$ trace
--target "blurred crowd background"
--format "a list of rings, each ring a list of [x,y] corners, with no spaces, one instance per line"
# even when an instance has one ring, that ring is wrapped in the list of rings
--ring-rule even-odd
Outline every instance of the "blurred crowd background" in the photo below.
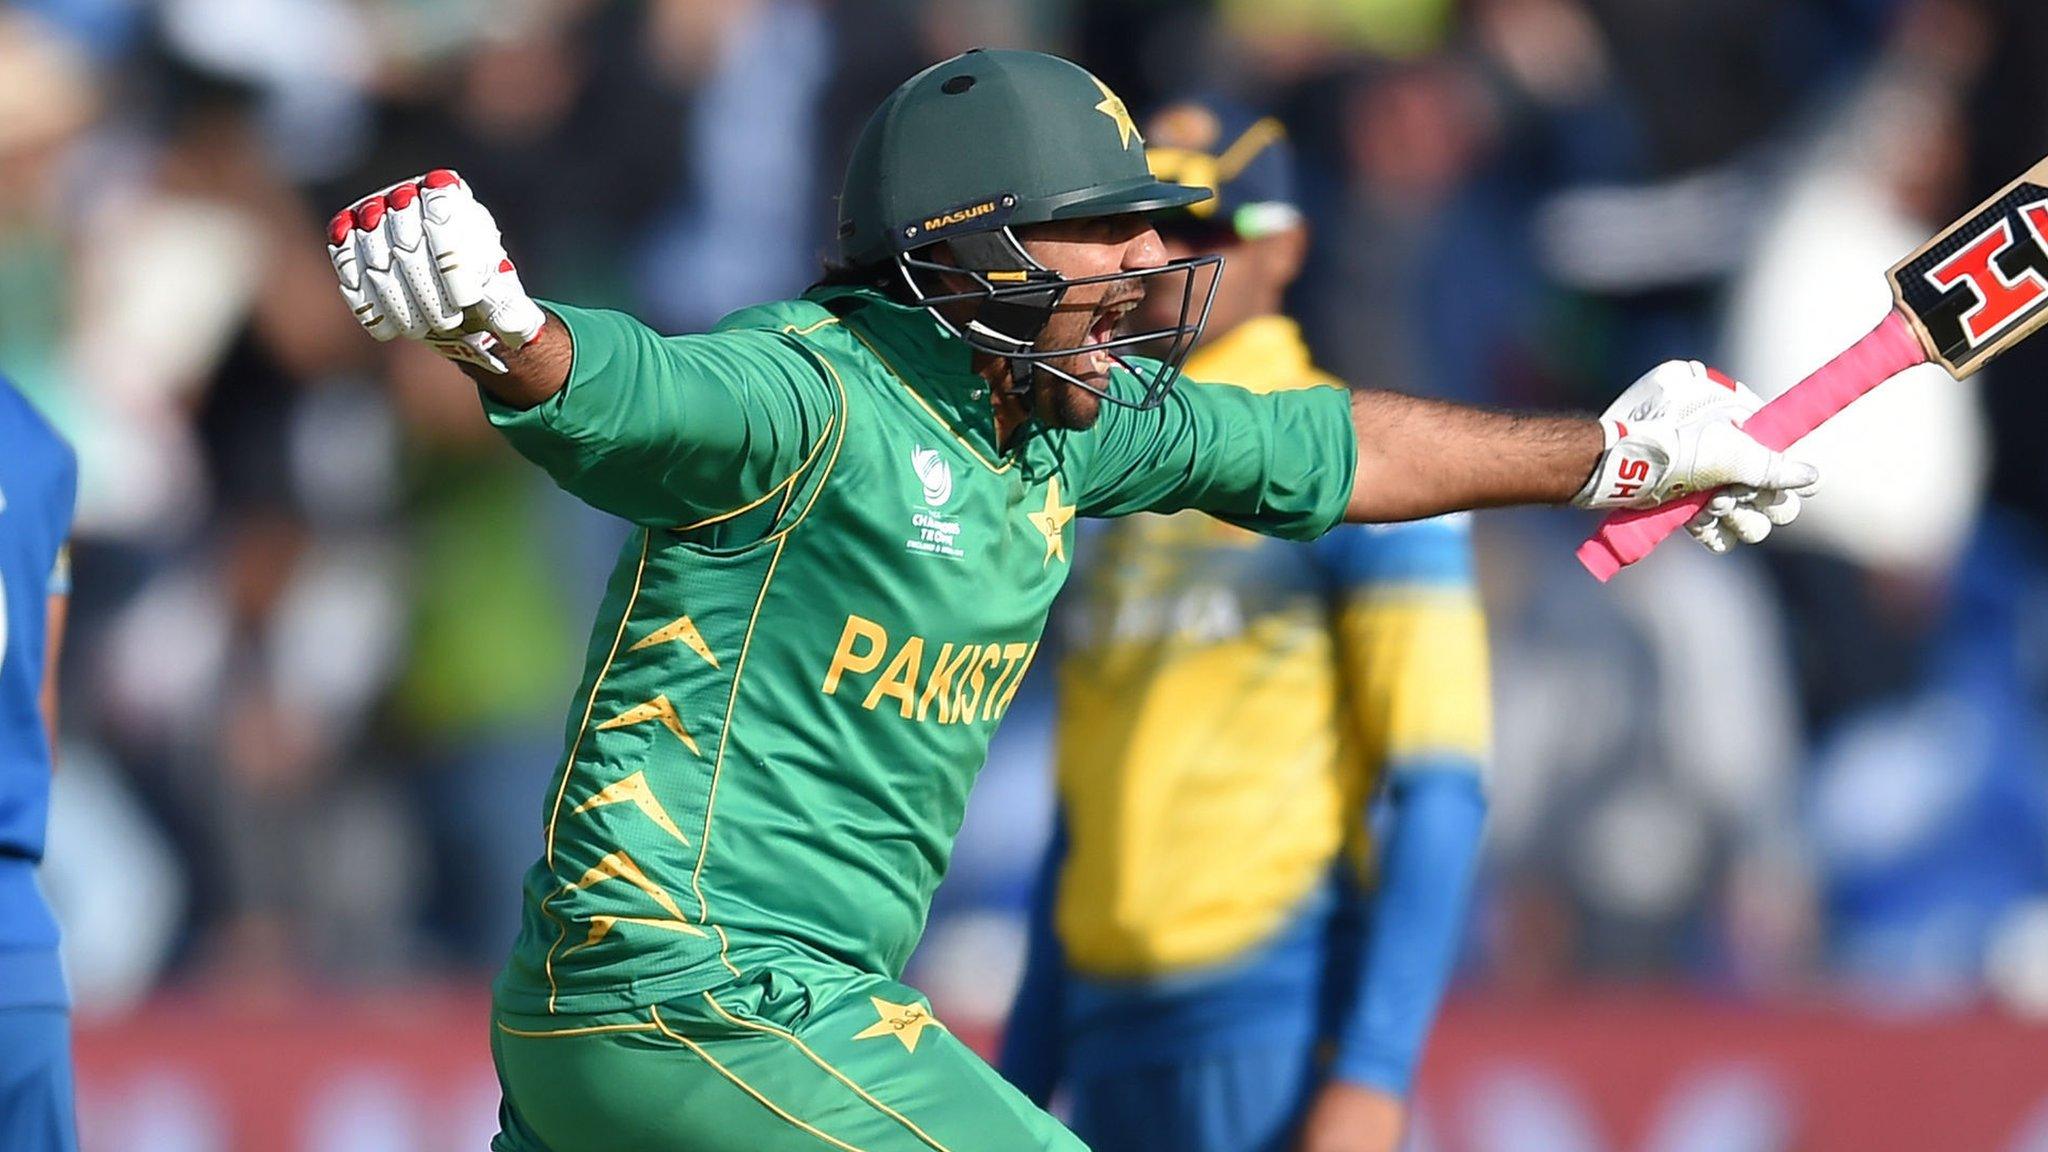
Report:
[[[866,111],[919,66],[976,44],[1048,48],[1080,59],[1140,110],[1188,90],[1223,91],[1280,114],[1300,151],[1314,254],[1292,300],[1321,362],[1353,383],[1515,406],[1596,408],[1661,357],[1707,358],[1773,395],[1879,320],[1885,267],[2048,149],[2048,7],[2033,0],[1208,0],[37,0],[0,6],[0,365],[76,442],[82,463],[71,637],[63,663],[63,761],[46,883],[60,909],[82,1018],[117,1014],[163,990],[227,989],[244,998],[485,978],[507,947],[587,623],[623,528],[555,491],[490,433],[463,381],[428,352],[366,339],[337,296],[321,222],[359,196],[436,165],[459,168],[496,213],[527,284],[543,296],[628,309],[667,331],[702,329],[731,308],[803,290],[828,248],[841,163]],[[1676,546],[1604,589],[1571,561],[1588,518],[1570,513],[1483,515],[1477,535],[1497,657],[1499,739],[1488,868],[1459,986],[1519,995],[1622,981],[1766,1003],[1846,1000],[1923,1013],[1984,1006],[2048,1014],[2048,659],[2048,340],[1959,386],[1934,368],[1904,378],[1809,441],[1827,489],[1794,531],[1726,563]],[[914,973],[957,1025],[1000,1021],[1048,807],[1049,657],[1010,713]]]

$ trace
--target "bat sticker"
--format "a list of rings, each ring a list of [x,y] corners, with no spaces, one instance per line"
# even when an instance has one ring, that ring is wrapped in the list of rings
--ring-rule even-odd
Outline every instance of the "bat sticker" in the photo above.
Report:
[[[1935,358],[1959,378],[1971,374],[1997,352],[2048,320],[2048,188],[2023,179],[1894,269],[1891,275],[1896,302],[1916,323]]]

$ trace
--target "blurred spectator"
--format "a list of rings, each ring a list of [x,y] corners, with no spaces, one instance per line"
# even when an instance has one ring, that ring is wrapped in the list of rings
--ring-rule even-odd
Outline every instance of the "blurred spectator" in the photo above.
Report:
[[[1967,150],[1966,195],[1944,207],[1957,211],[2042,158],[2042,140],[2048,140],[2048,8],[2028,0],[1981,0],[1954,6],[1981,15],[1986,24],[1980,44],[1985,56],[1981,72],[1967,79],[1965,129],[1959,141]],[[2000,363],[1998,374],[1986,380],[1984,390],[1994,448],[1991,487],[1994,500],[2019,510],[2035,523],[2048,523],[2048,455],[2039,451],[2034,431],[2048,425],[2048,398],[2037,383],[2048,376],[2048,346],[2037,340],[2022,345]]]
[[[1801,898],[1803,861],[1788,846],[1801,750],[1783,621],[1770,609],[1767,586],[1755,568],[1676,549],[1657,554],[1608,587],[1593,585],[1571,560],[1568,542],[1546,518],[1522,517],[1483,538],[1490,607],[1495,621],[1499,758],[1490,841],[1503,884],[1484,947],[1502,978],[1521,986],[1554,985],[1586,971],[1641,979],[1681,971],[1761,990],[1798,982],[1812,939],[1811,905]],[[1714,723],[1699,685],[1741,682],[1755,721],[1738,727]],[[1765,891],[1791,902],[1775,908],[1758,904]],[[1694,604],[1697,612],[1670,614],[1670,603]]]
[[[2048,892],[2048,749],[2041,741],[2048,677],[2040,654],[2048,650],[2048,560],[2039,528],[1999,516],[1984,523],[1960,566],[1923,684],[1850,717],[1819,759],[1809,801],[1810,836],[1825,870],[1833,967],[1852,987],[1889,1001],[1936,1006],[1968,1001],[1987,985],[1987,965],[2001,936],[2021,926]],[[2008,974],[2048,965],[2048,950],[2015,937],[2022,952],[2007,954]]]
[[[573,687],[577,649],[572,622],[590,611],[606,562],[625,534],[583,521],[582,506],[541,482],[475,415],[473,397],[450,385],[439,358],[421,352],[394,364],[394,379],[410,433],[406,551],[411,558],[409,656],[392,689],[389,712],[398,747],[417,762],[407,797],[430,844],[429,867],[398,910],[422,914],[437,942],[463,963],[483,968],[496,964],[518,928],[518,879],[540,849],[538,806],[560,753],[560,709]],[[581,574],[563,557],[586,556]]]
[[[1752,260],[1735,284],[1725,333],[1726,367],[1771,396],[1796,382],[1874,326],[1892,306],[1884,271],[1915,248],[1965,201],[1959,82],[1985,29],[1945,5],[1930,5],[1896,35],[1885,61],[1818,133],[1794,150]],[[1823,727],[1849,710],[1905,689],[1919,677],[1938,617],[1939,589],[1976,522],[1988,468],[1987,437],[1978,399],[1980,380],[1995,380],[2003,365],[1960,385],[1938,367],[1922,366],[1887,384],[1881,401],[1856,405],[1801,444],[1828,477],[1829,495],[1815,505],[1812,525],[1773,558],[1789,602],[1804,621],[1799,646],[1802,683],[1813,723]]]
[[[708,22],[710,61],[676,60],[670,67],[700,66],[688,129],[688,188],[641,256],[642,276],[657,311],[651,319],[684,329],[705,329],[726,313],[806,281],[814,269],[814,251],[822,237],[814,234],[819,122],[818,103],[829,69],[829,27],[821,8],[804,0],[766,0],[762,2],[704,6]]]

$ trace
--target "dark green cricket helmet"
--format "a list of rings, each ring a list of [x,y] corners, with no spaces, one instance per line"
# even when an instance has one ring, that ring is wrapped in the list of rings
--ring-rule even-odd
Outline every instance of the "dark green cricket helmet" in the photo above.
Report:
[[[1161,181],[1151,173],[1140,132],[1120,97],[1087,70],[1056,56],[1029,51],[976,49],[929,67],[899,86],[872,114],[855,145],[842,188],[838,229],[840,261],[851,268],[894,265],[912,294],[948,327],[979,350],[1016,361],[1018,387],[1027,389],[1042,370],[1117,402],[1149,407],[1160,403],[1199,334],[1213,291],[1197,294],[1195,270],[1220,262],[1216,257],[1173,262],[1156,269],[1080,279],[1065,278],[1032,260],[1012,229],[1018,225],[1181,208],[1210,197],[1210,189]],[[1079,348],[1039,348],[1038,336],[1067,290],[1082,283],[1178,276],[1182,298],[1181,322],[1173,328],[1128,334]],[[1115,352],[1140,346],[1159,353],[1163,370],[1137,373],[1143,390],[1136,397],[1113,395],[1049,363],[1085,351]],[[966,300],[980,303],[971,322],[955,323],[943,308]],[[974,283],[965,291],[946,289],[938,278],[949,277],[956,288],[963,275]],[[932,247],[944,243],[949,260],[932,260]]]

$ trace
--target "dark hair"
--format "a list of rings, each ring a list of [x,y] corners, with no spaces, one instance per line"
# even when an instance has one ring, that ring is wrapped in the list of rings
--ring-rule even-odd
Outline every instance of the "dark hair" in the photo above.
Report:
[[[880,292],[901,303],[914,303],[896,267],[891,263],[852,264],[826,259],[822,264],[820,275],[812,288],[866,288]]]

